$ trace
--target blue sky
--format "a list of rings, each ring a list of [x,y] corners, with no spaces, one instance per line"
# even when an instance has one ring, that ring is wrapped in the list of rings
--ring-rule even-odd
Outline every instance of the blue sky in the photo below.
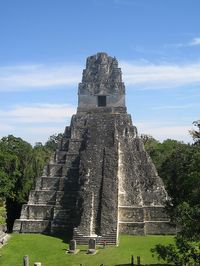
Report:
[[[85,58],[98,52],[105,52],[117,58],[123,73],[123,77],[126,87],[126,102],[128,111],[132,116],[133,124],[137,126],[139,133],[149,134],[161,141],[168,138],[178,139],[187,142],[192,141],[188,131],[192,126],[192,122],[200,118],[200,31],[199,0],[0,0],[0,137],[10,134],[20,137],[33,144],[39,141],[46,141],[51,134],[63,132],[64,127],[70,123],[71,115],[76,112],[77,102],[77,90],[85,63]]]

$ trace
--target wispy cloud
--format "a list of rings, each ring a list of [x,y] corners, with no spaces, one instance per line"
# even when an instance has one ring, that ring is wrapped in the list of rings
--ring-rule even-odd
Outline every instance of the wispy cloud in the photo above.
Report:
[[[185,109],[197,107],[200,107],[200,103],[190,103],[186,104],[174,105],[169,105],[155,106],[150,109],[154,110],[166,110],[181,109]]]
[[[27,140],[30,143],[34,145],[37,141],[45,143],[50,136],[56,134],[65,132],[64,131],[64,126],[62,127],[50,127],[48,126],[44,127],[40,127],[36,126],[38,127],[32,127],[24,128],[24,130],[22,134],[24,134],[24,136],[23,138]]]
[[[200,46],[200,37],[196,37],[198,38],[194,38],[189,44],[191,46]]]
[[[58,86],[64,86],[68,87],[76,85],[81,81],[81,72],[84,67],[77,64],[72,65],[66,64],[55,64],[54,66],[46,64],[36,65],[25,65],[0,67],[0,92],[7,91],[17,91],[41,89],[54,89]],[[175,64],[157,63],[145,62],[144,60],[139,62],[133,62],[123,61],[119,62],[119,66],[122,68],[123,74],[123,79],[125,84],[133,87],[136,86],[140,89],[158,89],[179,87],[185,85],[200,84],[200,62],[184,64]]]
[[[14,127],[6,123],[1,123],[0,126],[0,134],[8,131],[12,130]]]
[[[0,123],[4,121],[11,124],[11,125],[17,123],[43,123],[41,124],[48,123],[60,123],[64,122],[72,116],[76,111],[75,107],[73,106],[68,105],[50,104],[31,104],[33,105],[25,106],[15,106],[5,111],[6,110],[0,110]]]
[[[40,142],[45,143],[51,135],[52,135],[65,132],[64,131],[64,128],[66,124],[63,126],[51,126],[53,127],[47,126],[42,126],[40,127],[36,125],[35,126],[27,127],[23,127],[23,131],[22,128],[17,126],[15,127],[9,127],[6,132],[2,130],[1,131],[2,128],[0,127],[0,138],[4,137],[2,136],[13,135],[19,137],[33,145],[35,145],[36,142]]]
[[[162,141],[169,138],[178,140],[183,141],[187,143],[192,141],[192,138],[189,133],[189,130],[191,130],[191,126],[187,125],[176,126],[172,125],[167,125],[169,126],[164,125],[161,123],[159,124],[158,122],[157,124],[153,122],[152,123],[148,121],[149,122],[143,122],[137,123],[137,126],[140,134],[145,134],[153,136],[154,138],[160,140],[158,141]]]
[[[74,106],[61,104],[43,104],[38,103],[34,104],[17,106],[12,106],[5,111],[0,109],[0,138],[6,135],[12,134],[16,136],[19,136],[30,143],[33,144],[38,141],[45,142],[49,136],[54,134],[59,133],[64,131],[64,127],[70,123],[70,119],[72,115],[76,112],[76,108]]]
[[[80,82],[81,76],[81,70],[82,72],[81,66],[73,64],[57,64],[53,65],[43,64],[31,64],[29,65],[3,66],[0,67],[0,91],[21,91],[31,89],[42,88],[46,88],[53,87],[61,85],[72,85],[76,84]]]
[[[167,48],[171,47],[174,48],[184,48],[192,46],[200,46],[200,37],[195,37],[197,38],[194,38],[190,41],[183,43],[179,42],[181,43],[177,43],[165,44],[164,47]]]
[[[139,64],[127,62],[121,62],[121,67],[123,71],[125,83],[128,85],[137,86],[135,85],[148,89],[157,89],[168,88],[179,87],[185,85],[200,83],[200,63],[192,64],[186,64],[182,65],[174,64]]]

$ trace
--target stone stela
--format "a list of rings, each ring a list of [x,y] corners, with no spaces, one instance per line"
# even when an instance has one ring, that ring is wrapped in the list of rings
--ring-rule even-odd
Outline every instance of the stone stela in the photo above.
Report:
[[[94,254],[96,251],[96,239],[91,238],[90,240],[89,238],[88,247],[88,254]]]
[[[67,234],[73,233],[73,238],[79,244],[88,244],[89,239],[103,239],[108,244],[118,244],[118,233],[137,235],[156,234],[171,234],[176,231],[171,226],[163,208],[168,196],[163,184],[150,158],[144,148],[143,142],[138,136],[136,127],[132,123],[131,117],[127,112],[125,102],[125,86],[122,79],[122,73],[115,58],[110,57],[105,53],[98,53],[87,58],[86,67],[83,71],[82,80],[78,87],[78,104],[77,113],[72,117],[70,126],[66,127],[61,141],[55,153],[44,169],[42,176],[37,178],[35,188],[30,191],[28,203],[23,205],[20,219],[15,220],[14,231],[19,232],[44,232],[53,234],[60,232]]]
[[[76,240],[70,240],[69,246],[68,253],[76,253],[77,249],[76,248]]]

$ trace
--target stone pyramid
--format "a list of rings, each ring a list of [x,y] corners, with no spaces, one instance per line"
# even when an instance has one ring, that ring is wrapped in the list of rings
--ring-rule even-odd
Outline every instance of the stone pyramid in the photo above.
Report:
[[[42,232],[53,233],[62,232],[66,233],[73,232],[73,238],[82,244],[87,243],[89,238],[95,238],[99,241],[105,241],[109,244],[117,244],[119,233],[138,235],[153,234],[168,234],[173,233],[173,229],[170,225],[169,220],[163,210],[163,206],[168,196],[163,184],[150,158],[144,148],[142,141],[138,136],[136,127],[132,125],[131,116],[127,113],[125,103],[125,87],[122,81],[122,74],[116,59],[109,56],[105,53],[99,53],[87,58],[86,68],[83,72],[82,81],[79,85],[77,114],[72,117],[70,126],[66,127],[63,137],[57,150],[48,164],[44,169],[43,175],[37,179],[35,189],[30,192],[28,204],[23,205],[20,219],[16,220],[14,226],[14,231],[21,232]]]

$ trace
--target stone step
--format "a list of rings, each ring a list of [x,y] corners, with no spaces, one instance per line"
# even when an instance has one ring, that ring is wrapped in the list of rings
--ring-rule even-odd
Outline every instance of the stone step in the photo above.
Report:
[[[55,204],[56,200],[56,190],[31,190],[29,194],[29,199],[28,204],[45,204],[50,205]]]
[[[21,215],[20,219],[25,220],[23,219],[36,220],[52,220],[53,216],[53,205],[35,204],[29,205],[25,204],[22,206]]]
[[[177,233],[177,228],[174,226],[168,221],[146,221],[145,225],[146,229],[146,234],[153,235],[158,235],[163,234],[163,235],[167,233],[167,234],[171,234],[173,235]]]
[[[120,222],[143,222],[144,220],[144,209],[139,207],[137,208],[133,208],[130,206],[123,206],[118,207],[119,214],[119,218]]]
[[[53,177],[43,176],[38,178],[37,177],[36,183],[35,190],[57,190],[58,188],[60,178],[58,177]]]
[[[61,139],[59,150],[64,151],[68,151],[68,149],[70,138],[69,137],[65,137]]]
[[[63,175],[65,180],[67,180],[68,183],[68,181],[72,181],[76,182],[79,176],[79,168],[76,166],[72,167],[68,167],[70,166],[66,164],[63,167],[62,172],[63,170],[62,175]]]
[[[104,241],[105,241],[107,245],[116,245],[117,243],[117,242],[115,237],[111,238],[104,237],[104,239],[102,236],[101,240],[97,240],[96,244],[99,245],[103,245]],[[77,244],[84,245],[88,245],[89,239],[94,238],[92,237],[88,237],[80,236],[78,237],[74,237],[73,239],[77,241]]]
[[[65,234],[67,233],[65,232],[68,232],[72,230],[72,226],[71,228],[69,224],[57,224],[51,223],[51,233],[54,234],[60,233]]]
[[[75,203],[78,191],[74,189],[78,189],[77,188],[72,182],[72,184],[68,184],[68,187],[64,189],[64,185],[63,184],[62,190],[56,190],[58,191],[52,190],[34,190],[30,191],[28,204],[24,205],[25,206],[33,205],[36,206],[53,206],[53,205],[58,207],[59,206],[65,206],[67,203],[67,206],[70,206],[70,204]],[[67,190],[67,194],[66,192]]]
[[[119,222],[119,232],[123,234],[124,232],[124,234],[137,235],[144,235],[146,234],[145,227],[145,222]]]
[[[14,224],[13,231],[13,232],[28,233],[38,233],[49,232],[50,230],[50,221],[48,220],[39,220],[21,219],[17,219]]]
[[[68,153],[78,153],[78,155],[81,147],[82,141],[78,140],[80,141],[77,141],[73,139],[72,138],[69,142]]]
[[[96,236],[84,236],[84,235],[79,233],[77,229],[78,228],[75,228],[73,234],[73,239],[75,239],[79,245],[80,244],[87,245],[90,238],[96,239],[96,243],[99,244],[103,244],[104,241],[106,241],[106,244],[111,245],[116,245],[117,243],[117,231],[115,231],[109,234],[100,236],[94,235]]]
[[[70,192],[66,194],[65,191],[58,191],[56,195],[56,205],[60,205],[65,206],[67,203],[67,206],[75,206],[73,205],[76,201],[77,196],[76,191],[68,191]]]
[[[58,191],[58,190],[62,191],[63,189],[74,190],[76,190],[72,187],[77,188],[77,182],[79,178],[79,172],[77,168],[75,169],[68,168],[67,170],[68,172],[68,176],[56,177],[42,177],[38,178],[35,188],[35,190],[42,191],[42,190],[47,191],[45,190]]]

